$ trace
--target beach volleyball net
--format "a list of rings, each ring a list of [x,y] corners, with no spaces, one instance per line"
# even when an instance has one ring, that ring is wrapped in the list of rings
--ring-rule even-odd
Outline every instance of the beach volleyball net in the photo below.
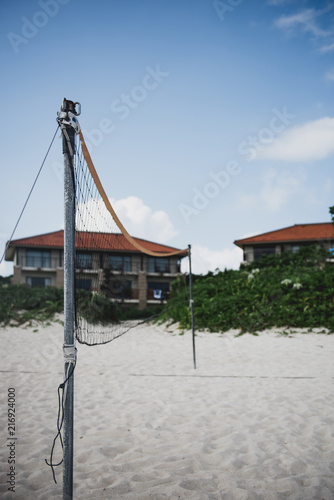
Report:
[[[71,151],[68,143],[69,153],[73,153],[73,178],[75,189],[75,272],[76,338],[79,343],[90,345],[105,344],[120,336],[141,323],[155,317],[166,302],[171,291],[171,281],[168,275],[177,276],[180,272],[181,259],[188,255],[188,249],[181,250],[131,236],[121,222],[113,206],[112,201],[107,195],[97,173],[81,130],[77,124],[75,143],[75,151]],[[66,130],[62,129],[65,137],[67,143]]]
[[[56,482],[55,468],[63,463],[63,498],[73,498],[73,445],[74,373],[77,359],[75,341],[90,346],[109,343],[141,323],[157,316],[153,311],[142,320],[138,319],[139,311],[151,302],[163,305],[168,297],[171,278],[180,275],[180,265],[182,257],[189,256],[189,279],[191,284],[191,247],[181,250],[131,236],[121,222],[99,179],[79,125],[77,118],[81,110],[80,104],[64,99],[57,119],[63,135],[64,171],[64,342],[63,348],[64,354],[65,381],[58,386],[58,404],[57,433],[53,441],[49,460],[45,460],[52,470],[54,481]],[[58,438],[63,452],[63,458],[55,463],[54,458],[55,446]],[[131,319],[128,307],[137,306],[136,313]],[[196,365],[193,329],[193,347],[194,369]],[[192,295],[190,291],[190,304],[193,319]]]

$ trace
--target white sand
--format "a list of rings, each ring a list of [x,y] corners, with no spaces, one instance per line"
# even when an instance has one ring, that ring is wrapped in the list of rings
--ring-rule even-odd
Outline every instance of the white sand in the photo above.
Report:
[[[223,335],[200,333],[196,339],[198,369],[194,370],[192,364],[191,335],[188,331],[183,337],[160,326],[141,326],[105,346],[89,347],[78,345],[78,361],[75,373],[74,499],[146,500],[151,499],[235,500],[308,499],[330,500],[334,498],[334,335],[293,333],[289,338],[272,331],[255,336],[247,335],[236,338],[234,331]],[[57,408],[57,388],[62,379],[63,364],[62,355],[63,331],[61,325],[54,324],[34,332],[32,328],[9,328],[0,330],[2,352],[1,375],[1,499],[62,499],[62,466],[57,471],[58,485],[54,484],[51,471],[44,463],[49,454],[56,428]],[[16,388],[16,493],[7,492],[6,475],[9,471],[7,442],[7,387]]]

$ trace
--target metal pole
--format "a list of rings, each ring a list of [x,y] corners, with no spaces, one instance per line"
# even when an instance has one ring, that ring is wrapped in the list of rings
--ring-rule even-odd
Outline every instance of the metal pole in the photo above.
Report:
[[[194,318],[193,297],[192,276],[191,255],[191,246],[189,243],[188,247],[189,265],[189,280],[190,300],[191,322],[192,335],[193,353],[193,357],[194,369],[196,369],[196,358],[195,341],[195,337]]]
[[[69,349],[73,356],[74,344],[75,338],[74,333],[75,317],[74,313],[75,309],[75,201],[73,159],[75,144],[75,130],[69,125],[65,125],[63,131],[64,176],[64,350]],[[74,402],[74,367],[73,360],[66,358],[66,352],[65,355],[64,368],[65,374],[64,399],[64,403],[63,414],[64,418],[63,445],[63,500],[71,500],[73,497],[73,424]]]

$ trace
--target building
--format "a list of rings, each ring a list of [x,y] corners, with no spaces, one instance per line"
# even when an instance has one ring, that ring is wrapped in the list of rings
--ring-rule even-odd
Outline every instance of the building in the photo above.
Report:
[[[77,231],[76,236],[76,284],[77,288],[101,292],[113,299],[129,303],[137,304],[140,308],[144,308],[149,304],[162,302],[168,297],[172,283],[180,273],[181,259],[187,255],[187,250],[178,256],[162,257],[151,257],[137,250],[122,234],[108,233],[100,233]],[[63,287],[64,279],[64,230],[15,240],[11,241],[7,248],[5,257],[7,261],[13,261],[14,269],[12,284],[26,284],[30,286],[50,286]],[[162,253],[177,251],[179,249],[137,238],[133,238],[140,244],[151,251]]]
[[[311,224],[296,224],[292,226],[246,238],[237,240],[234,243],[243,250],[244,256],[244,263],[249,263],[260,258],[264,255],[277,254],[288,251],[296,252],[300,247],[304,246],[315,245],[320,246],[334,253],[334,227],[332,223],[315,223]]]

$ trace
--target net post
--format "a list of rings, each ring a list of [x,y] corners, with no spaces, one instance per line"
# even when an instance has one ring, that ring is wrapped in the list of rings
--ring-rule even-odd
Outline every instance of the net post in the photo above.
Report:
[[[192,275],[191,254],[191,246],[189,243],[188,247],[189,267],[189,285],[190,301],[191,323],[192,336],[193,354],[193,359],[194,369],[196,369],[196,358],[195,337],[194,318],[193,297]]]
[[[64,164],[64,354],[66,348],[74,349],[75,338],[74,334],[75,316],[75,205],[75,193],[73,163],[74,159],[75,143],[75,131],[71,125],[63,123],[62,128]],[[65,355],[64,362],[64,368],[65,378],[63,415],[64,419],[63,424],[64,428],[63,435],[63,500],[72,500],[73,496],[73,435],[74,413],[74,362],[73,357]],[[66,113],[72,109],[68,103],[72,103],[64,99],[61,112]]]

